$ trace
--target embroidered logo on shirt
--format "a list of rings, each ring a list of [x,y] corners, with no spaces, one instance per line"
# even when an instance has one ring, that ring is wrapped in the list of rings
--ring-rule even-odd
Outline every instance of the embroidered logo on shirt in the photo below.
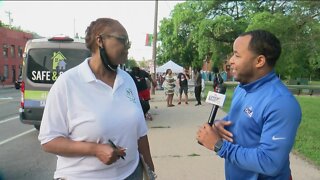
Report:
[[[277,140],[283,140],[287,138],[283,137],[280,137],[272,136],[272,140],[276,141]]]
[[[245,114],[246,112],[248,116],[251,117],[252,117],[253,113],[252,107],[246,107],[244,110]]]
[[[126,88],[126,95],[129,100],[135,103],[136,103],[136,101],[133,95],[133,94],[132,90],[128,88],[127,90]]]

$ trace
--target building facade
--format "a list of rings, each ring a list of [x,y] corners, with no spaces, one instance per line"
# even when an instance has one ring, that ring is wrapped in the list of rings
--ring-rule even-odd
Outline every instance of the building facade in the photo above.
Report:
[[[28,40],[33,38],[33,35],[30,33],[23,32],[10,29],[2,27],[0,27],[0,53],[1,51],[0,58],[0,84],[5,85],[12,85],[19,76],[21,72],[23,56],[25,45]]]
[[[231,56],[228,56],[226,60],[224,61],[220,67],[218,67],[219,71],[223,76],[224,81],[233,81],[233,78],[231,72],[231,66],[229,62],[229,60]],[[204,74],[205,74],[203,78],[207,81],[211,81],[213,80],[212,77],[214,74],[212,68],[213,68],[213,64],[212,60],[208,59],[204,59],[206,60],[203,60],[202,70]]]

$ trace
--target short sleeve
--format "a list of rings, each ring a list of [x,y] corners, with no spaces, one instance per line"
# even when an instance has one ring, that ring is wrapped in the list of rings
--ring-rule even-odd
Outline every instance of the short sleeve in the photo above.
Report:
[[[58,137],[64,137],[68,136],[68,132],[67,111],[67,100],[66,93],[67,95],[66,89],[63,82],[58,80],[62,80],[63,79],[58,79],[54,84],[50,90],[48,94],[44,111],[41,124],[40,130],[38,138],[42,145]]]

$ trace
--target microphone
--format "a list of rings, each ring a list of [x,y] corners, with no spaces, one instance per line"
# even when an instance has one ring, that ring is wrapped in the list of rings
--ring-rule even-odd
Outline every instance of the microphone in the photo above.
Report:
[[[217,88],[218,92],[209,91],[207,96],[206,101],[208,103],[213,104],[210,115],[208,120],[208,124],[211,126],[213,125],[217,112],[218,108],[223,106],[225,99],[226,95],[225,97],[226,88]],[[201,146],[203,144],[198,141],[198,142]]]
[[[224,95],[225,91],[223,88],[219,88],[218,91],[219,92],[215,92],[209,91],[206,100],[207,103],[213,104],[210,115],[208,121],[208,123],[211,127],[213,125],[217,112],[218,108],[223,106],[225,99],[226,96]]]

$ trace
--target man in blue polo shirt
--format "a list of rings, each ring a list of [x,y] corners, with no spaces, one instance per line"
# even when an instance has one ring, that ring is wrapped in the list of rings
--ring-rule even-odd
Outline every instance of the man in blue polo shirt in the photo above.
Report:
[[[261,30],[254,30],[240,35],[235,41],[233,47],[233,55],[230,60],[231,67],[234,78],[241,83],[235,89],[230,111],[222,120],[215,121],[213,128],[207,124],[203,125],[197,132],[197,140],[208,149],[213,150],[221,157],[225,159],[225,175],[227,180],[254,180],[258,179],[269,180],[287,180],[291,179],[291,174],[289,158],[289,154],[294,143],[297,130],[301,120],[301,111],[299,103],[287,88],[276,75],[274,71],[275,64],[281,53],[281,46],[279,41],[274,35],[267,31]]]

